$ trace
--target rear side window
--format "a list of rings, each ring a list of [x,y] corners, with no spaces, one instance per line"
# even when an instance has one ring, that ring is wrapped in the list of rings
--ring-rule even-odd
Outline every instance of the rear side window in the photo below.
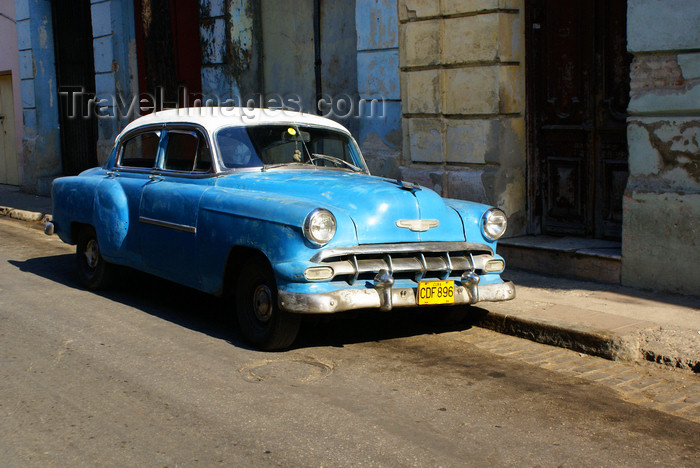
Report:
[[[154,167],[157,155],[160,138],[160,131],[148,132],[139,134],[128,140],[123,144],[119,164],[119,166],[126,167],[151,168]]]
[[[206,141],[198,132],[176,131],[169,131],[167,135],[167,141],[164,160],[164,169],[169,170],[193,172],[207,172],[211,167],[211,158],[209,148]]]

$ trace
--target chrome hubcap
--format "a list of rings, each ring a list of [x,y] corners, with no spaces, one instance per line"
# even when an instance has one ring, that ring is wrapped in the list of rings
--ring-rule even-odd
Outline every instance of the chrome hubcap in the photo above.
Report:
[[[272,315],[273,306],[272,301],[272,291],[265,285],[258,285],[255,290],[253,296],[253,308],[257,319],[262,322],[265,322],[269,321]]]
[[[87,266],[92,269],[96,268],[99,258],[99,247],[97,241],[92,239],[87,242],[84,254],[86,258]]]

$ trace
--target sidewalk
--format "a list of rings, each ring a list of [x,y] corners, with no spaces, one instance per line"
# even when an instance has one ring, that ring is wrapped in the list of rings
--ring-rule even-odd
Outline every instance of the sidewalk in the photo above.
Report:
[[[476,325],[540,342],[572,349],[613,360],[638,361],[652,361],[700,373],[700,298],[648,292],[617,285],[565,279],[517,270],[507,269],[504,277],[515,281],[517,298],[512,301],[479,304]],[[30,195],[20,192],[17,187],[0,185],[0,215],[33,222],[45,222],[51,211],[51,202],[49,198]]]
[[[49,219],[52,209],[51,198],[38,196],[20,192],[19,187],[0,184],[0,215],[22,220],[25,221],[33,221],[45,223]]]

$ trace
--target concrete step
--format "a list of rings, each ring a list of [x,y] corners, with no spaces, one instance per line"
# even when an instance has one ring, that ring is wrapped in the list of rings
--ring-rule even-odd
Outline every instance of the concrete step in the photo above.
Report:
[[[544,235],[525,236],[503,239],[499,241],[497,251],[506,261],[506,267],[561,277],[612,284],[620,284],[621,258],[621,243],[614,241],[573,237],[557,237]]]

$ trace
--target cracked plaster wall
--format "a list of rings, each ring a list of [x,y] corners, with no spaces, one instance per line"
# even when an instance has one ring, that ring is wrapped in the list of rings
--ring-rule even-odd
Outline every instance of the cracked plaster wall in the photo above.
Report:
[[[261,92],[262,86],[261,68],[262,58],[260,16],[261,1],[256,0],[200,0],[200,37],[202,49],[202,90],[205,100],[210,99],[214,104],[221,103],[232,98],[237,104],[247,105],[241,100]]]
[[[628,49],[634,56],[631,71],[631,87],[628,124],[629,166],[630,173],[623,204],[623,237],[622,280],[624,284],[681,293],[700,295],[700,283],[696,276],[696,266],[700,261],[700,137],[700,31],[700,10],[693,0],[628,0]]]

